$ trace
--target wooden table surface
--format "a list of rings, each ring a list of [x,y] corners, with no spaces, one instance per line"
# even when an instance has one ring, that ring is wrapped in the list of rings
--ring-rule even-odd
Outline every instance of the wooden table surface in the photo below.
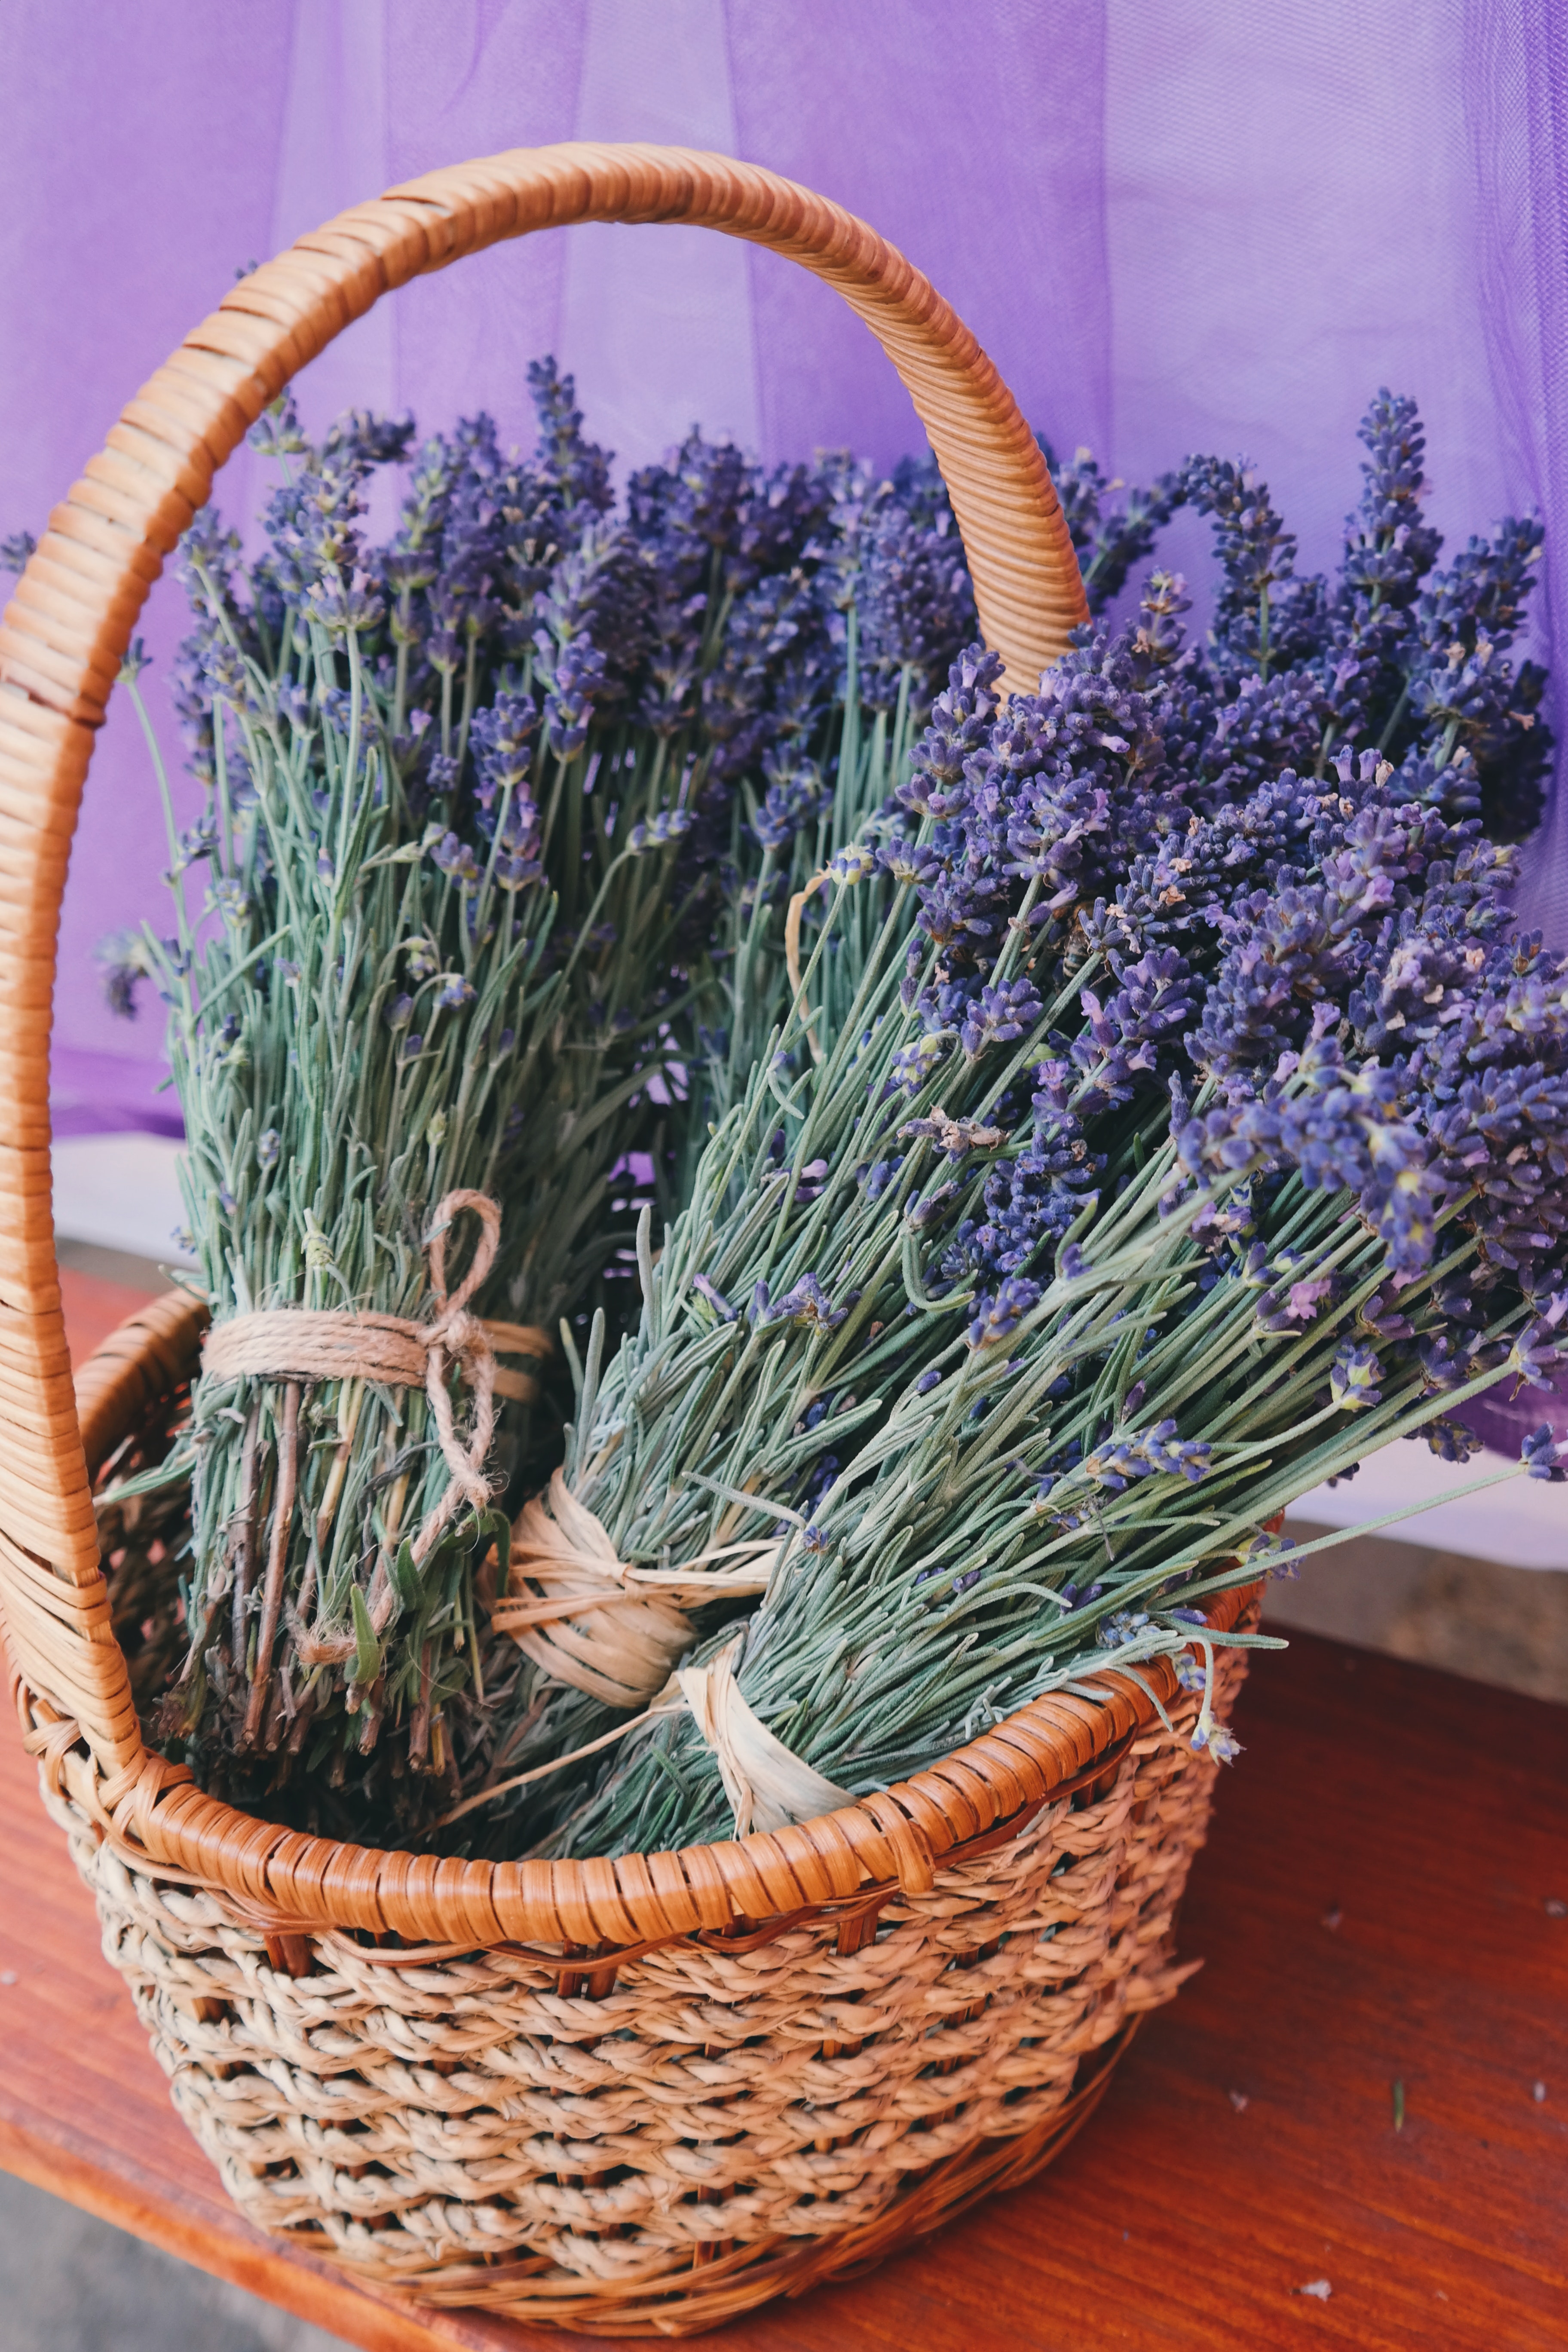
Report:
[[[1287,1654],[1258,1659],[1237,1721],[1246,1753],[1224,1779],[1211,1844],[1196,1864],[1184,1916],[1183,1948],[1207,1965],[1134,2042],[1100,2112],[1053,2168],[860,2280],[754,2314],[721,2335],[743,2352],[1215,2352],[1321,2338],[1355,2347],[1549,2347],[1568,2343],[1568,1711],[1301,1634]],[[423,2317],[370,2297],[243,2224],[172,2109],[121,1980],[100,1957],[93,1909],[37,1798],[31,1768],[9,1727],[0,1733],[0,2164],[372,2352],[522,2352],[522,2347],[605,2343],[454,2314]],[[1326,2301],[1300,2290],[1327,2280]]]

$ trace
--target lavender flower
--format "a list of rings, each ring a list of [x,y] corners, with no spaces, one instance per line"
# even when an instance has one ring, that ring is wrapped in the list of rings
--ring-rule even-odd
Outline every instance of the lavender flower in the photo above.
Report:
[[[153,975],[153,966],[145,940],[137,933],[127,931],[106,937],[98,949],[97,957],[104,995],[110,1010],[120,1018],[133,1019],[137,1013],[136,991],[141,981]]]
[[[1527,1465],[1527,1475],[1535,1479],[1562,1483],[1568,1475],[1561,1465],[1559,1447],[1550,1425],[1543,1423],[1521,1441],[1521,1459]]]
[[[1412,1434],[1424,1443],[1437,1458],[1453,1464],[1462,1464],[1484,1449],[1479,1435],[1461,1423],[1445,1416],[1438,1416]]]
[[[1167,1418],[1146,1433],[1109,1443],[1091,1450],[1083,1459],[1083,1469],[1089,1478],[1110,1492],[1120,1492],[1139,1479],[1156,1475],[1181,1475],[1190,1484],[1199,1484],[1212,1469],[1212,1448],[1205,1441],[1178,1438],[1176,1422]]]
[[[975,1314],[968,1328],[968,1343],[973,1349],[992,1346],[1011,1336],[1041,1298],[1040,1284],[1021,1276],[1008,1276],[993,1294],[977,1298]]]
[[[762,1295],[753,1307],[753,1318],[763,1326],[788,1321],[815,1331],[830,1332],[845,1321],[849,1308],[834,1305],[815,1273],[806,1273],[779,1299],[769,1301],[765,1285],[759,1286]]]
[[[1001,987],[983,986],[965,1016],[960,1034],[964,1053],[973,1059],[992,1045],[1014,1041],[1035,1024],[1041,1013],[1040,999],[1032,982],[1022,978]]]
[[[1381,1402],[1380,1380],[1381,1365],[1374,1349],[1361,1344],[1347,1341],[1341,1347],[1329,1371],[1331,1402],[1343,1409],[1354,1411],[1373,1407]]]

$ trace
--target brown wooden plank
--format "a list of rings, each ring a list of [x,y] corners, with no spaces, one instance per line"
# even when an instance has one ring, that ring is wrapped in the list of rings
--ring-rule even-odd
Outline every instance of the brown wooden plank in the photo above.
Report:
[[[68,1265],[60,1269],[59,1279],[68,1344],[73,1368],[78,1367],[123,1321],[145,1304],[149,1293]]]

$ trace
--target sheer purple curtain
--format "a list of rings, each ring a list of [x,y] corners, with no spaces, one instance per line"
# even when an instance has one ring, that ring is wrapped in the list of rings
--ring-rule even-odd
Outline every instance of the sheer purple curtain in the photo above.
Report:
[[[1465,0],[1463,77],[1468,152],[1475,196],[1477,281],[1499,443],[1513,499],[1537,507],[1548,522],[1537,631],[1551,654],[1555,681],[1552,717],[1560,745],[1558,789],[1542,831],[1526,851],[1518,903],[1522,919],[1557,946],[1568,945],[1568,793],[1563,787],[1564,735],[1568,728],[1568,14],[1558,0]],[[1544,1399],[1528,1390],[1516,1402],[1494,1396],[1472,1407],[1467,1416],[1489,1444],[1516,1456],[1522,1434],[1542,1422]]]
[[[1041,428],[1145,477],[1199,447],[1246,452],[1263,467],[1310,563],[1329,563],[1357,486],[1354,421],[1379,383],[1415,394],[1428,421],[1435,518],[1452,539],[1533,504],[1552,525],[1537,622],[1542,648],[1568,665],[1568,240],[1564,189],[1568,9],[1562,0],[973,0],[961,11],[940,0],[253,0],[242,10],[164,0],[72,14],[46,0],[8,0],[0,45],[0,532],[39,526],[123,401],[243,266],[364,194],[462,156],[570,136],[665,139],[754,157],[850,204],[906,249],[971,322]],[[414,411],[431,426],[485,404],[521,434],[525,362],[552,348],[574,371],[594,430],[632,464],[661,452],[696,418],[775,457],[847,442],[882,460],[919,443],[914,415],[874,344],[829,292],[782,261],[698,231],[599,226],[535,237],[408,288],[342,338],[300,381],[301,404],[317,423],[351,402]],[[157,1120],[155,1026],[115,1024],[100,999],[92,951],[104,934],[159,908],[163,851],[144,751],[128,709],[115,708],[90,778],[62,925],[55,1108],[61,1129]],[[1525,863],[1521,913],[1568,945],[1568,800],[1562,795]],[[180,617],[170,586],[148,614],[154,712]],[[1202,530],[1181,517],[1164,551],[1200,588],[1207,566]],[[225,510],[245,521],[265,486],[245,454],[222,484]]]
[[[245,266],[364,194],[467,155],[574,136],[664,140],[753,156],[847,201],[911,253],[971,321],[1042,425],[1068,444],[1110,442],[1110,299],[1102,158],[1105,13],[1079,0],[986,0],[958,43],[945,0],[847,11],[826,0],[762,9],[732,0],[254,0],[246,10],[205,10],[174,0],[93,14],[91,44],[46,0],[12,0],[0,37],[0,532],[38,526],[132,390]],[[698,230],[595,226],[532,237],[407,288],[342,338],[300,380],[301,406],[318,423],[351,402],[414,412],[432,426],[485,404],[517,435],[526,431],[525,362],[552,349],[575,372],[595,433],[633,465],[660,454],[696,420],[774,456],[847,443],[888,462],[921,439],[910,403],[868,335],[830,292],[785,262]],[[163,853],[144,749],[130,709],[116,705],[93,766],[62,924],[54,1106],[59,1129],[157,1120],[158,1043],[152,1015],[129,1030],[100,1002],[93,950],[105,934],[160,907]],[[146,622],[154,712],[181,619],[173,584],[156,593]],[[251,516],[265,488],[258,464],[241,452],[218,492],[231,519]]]
[[[1559,673],[1568,670],[1568,14],[1558,0],[1465,0],[1462,84],[1475,219],[1474,265],[1497,438],[1511,498],[1538,509],[1549,522],[1537,627]],[[1521,915],[1558,944],[1568,944],[1568,796],[1559,792],[1542,837],[1528,858],[1519,900]],[[1554,725],[1560,740],[1568,727],[1568,703],[1559,677]]]

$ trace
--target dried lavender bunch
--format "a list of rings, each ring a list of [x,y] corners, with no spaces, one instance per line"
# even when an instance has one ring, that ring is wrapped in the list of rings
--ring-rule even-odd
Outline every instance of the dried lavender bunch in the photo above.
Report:
[[[212,876],[204,911],[192,913],[183,884],[187,863],[169,816],[177,929],[143,947],[169,1011],[171,1055],[188,1131],[181,1180],[214,1320],[276,1307],[367,1309],[408,1318],[424,1310],[430,1213],[453,1189],[492,1190],[508,1121],[527,1093],[531,1066],[513,1045],[544,1019],[553,987],[509,890],[467,899],[423,853],[400,762],[363,676],[352,583],[334,600],[325,577],[272,672],[233,644],[227,678],[245,756],[232,770],[224,730],[214,735],[216,823],[198,849]],[[474,1551],[492,1540],[487,1514],[466,1509],[429,1554],[417,1554],[417,1531],[445,1496],[451,1475],[424,1396],[352,1377],[316,1383],[256,1375],[198,1381],[188,1442],[153,1478],[161,1485],[193,1465],[193,1557],[184,1595],[190,1649],[163,1718],[207,1784],[251,1800],[314,1772],[341,1786],[353,1759],[381,1751],[381,1769],[442,1769],[442,1702],[470,1671]],[[464,1396],[453,1379],[450,1400],[464,1427]],[[418,1002],[419,1032],[400,1009]]]
[[[938,1351],[827,1484],[778,1559],[735,1666],[741,1696],[783,1746],[837,1790],[860,1794],[927,1764],[1047,1688],[1069,1686],[1112,1651],[1122,1665],[1188,1647],[1205,1599],[1279,1558],[1264,1531],[1274,1513],[1372,1447],[1409,1433],[1461,1460],[1475,1445],[1450,1409],[1509,1373],[1543,1385],[1563,1356],[1568,1290],[1548,1300],[1489,1284],[1464,1292],[1482,1246],[1465,1221],[1466,1193],[1389,1219],[1387,1197],[1431,1139],[1412,1128],[1393,1091],[1349,1072],[1331,1040],[1311,1044],[1270,1094],[1268,1118],[1237,1123],[1210,1079],[1190,1119],[1178,1089],[1176,1134],[1127,1121],[1141,1057],[1106,1036],[1121,1021],[1085,991],[1085,1021],[1068,1054],[1035,1072],[1054,1143],[1076,1121],[1100,1178],[1064,1243],[1042,1248],[989,1294],[965,1288],[940,1328]],[[595,1794],[557,1831],[549,1851],[650,1851],[731,1832],[718,1762],[689,1711],[668,1708],[629,1739]],[[1549,1430],[1542,1431],[1514,1475],[1559,1475]],[[930,1307],[955,1264],[936,1252],[914,1288]],[[1235,1750],[1205,1706],[1196,1737],[1224,1759]],[[696,1652],[699,1665],[735,1650],[729,1624]],[[1453,1334],[1456,1290],[1468,1311],[1461,1342]],[[1122,1104],[1105,1100],[1111,1070],[1129,1089]],[[1344,1215],[1344,1189],[1360,1192],[1360,1217]]]
[[[1047,1265],[1094,1203],[1093,1181],[1107,1160],[1089,1140],[1094,1122],[1109,1115],[1116,1165],[1131,1167],[1128,1105],[1154,1081],[1157,1134],[1166,1119],[1159,1054],[1196,1009],[1177,955],[1132,967],[1105,959],[1116,991],[1092,1006],[1093,1027],[1069,1052],[1070,1087],[1040,1076],[1033,1094],[1023,1075],[1054,1043],[1051,1022],[1082,990],[1056,966],[1057,935],[1030,920],[1051,884],[1046,865],[1023,882],[1021,908],[984,982],[956,982],[927,856],[942,823],[931,814],[931,779],[957,741],[1016,736],[1018,712],[997,719],[997,659],[974,648],[960,661],[916,757],[916,776],[901,796],[924,814],[914,844],[883,848],[879,864],[900,892],[837,1034],[816,1003],[839,925],[877,871],[869,850],[855,846],[834,861],[838,889],[802,995],[754,1071],[743,1118],[722,1128],[700,1162],[694,1201],[668,1234],[657,1274],[646,1268],[644,1321],[600,1381],[595,1360],[566,1457],[570,1497],[599,1515],[616,1557],[644,1576],[796,1524],[811,1547],[810,1507],[847,1457],[874,1439],[888,1397],[946,1345],[945,1318],[996,1338],[1015,1326],[1038,1291],[1030,1270]],[[560,1727],[542,1710],[497,1752],[522,1771]],[[1005,824],[974,843],[976,884],[1005,882],[1012,854]],[[793,1051],[805,1024],[834,1036],[819,1068]],[[574,1705],[571,1749],[598,1736],[609,1717]],[[542,1805],[532,1790],[518,1809],[536,1832]],[[910,883],[924,904],[912,930],[902,902]],[[1066,992],[1044,1004],[1034,974]],[[1030,710],[1037,729],[1054,704],[1045,695]],[[543,1790],[542,1811],[559,1805],[559,1785]]]
[[[601,1324],[576,1377],[579,1402],[550,1507],[569,1530],[572,1506],[594,1512],[621,1564],[677,1597],[690,1621],[663,1657],[649,1654],[645,1685],[620,1696],[619,1712],[650,1698],[713,1608],[728,1617],[791,1527],[810,1542],[812,1508],[847,1450],[865,1443],[882,1418],[886,1384],[902,1385],[942,1346],[942,1318],[957,1312],[1005,1318],[1007,1304],[939,1277],[917,1313],[910,1297],[915,1250],[958,1246],[986,1212],[994,1146],[1015,1142],[1026,1160],[1014,1222],[1017,1248],[1026,1220],[1040,1234],[1070,1227],[1085,1175],[1065,1127],[1052,1139],[1066,1173],[1053,1187],[1044,1158],[1027,1158],[1039,1121],[1016,1088],[1031,1051],[1042,1050],[1051,1016],[1026,982],[1013,993],[1013,1018],[970,1040],[948,1067],[945,1038],[934,1054],[922,1015],[899,1003],[904,911],[895,905],[863,975],[853,1018],[817,1066],[807,1055],[793,1084],[786,1079],[791,1047],[821,1011],[792,1010],[746,1094],[702,1154],[694,1197],[668,1233],[656,1265],[646,1233],[639,1251],[644,1302],[640,1328],[605,1363]],[[577,1696],[549,1699],[550,1658],[535,1644],[540,1673],[517,1686],[526,1721],[500,1737],[488,1777],[491,1786],[557,1749],[575,1750],[615,1721],[616,1698],[586,1675]],[[871,858],[850,850],[836,861],[834,923],[874,873]],[[516,1810],[533,1830],[560,1804],[561,1786],[531,1787]],[[512,1598],[534,1608],[549,1591],[514,1570]],[[812,997],[826,962],[831,922],[804,978]]]
[[[837,1034],[878,952],[897,879],[868,853],[867,844],[900,830],[889,792],[928,699],[932,672],[973,618],[972,596],[944,492],[933,466],[906,466],[885,483],[837,458],[827,465],[833,506],[807,553],[808,593],[795,596],[805,571],[731,604],[729,634],[703,691],[722,686],[738,705],[736,642],[755,679],[762,672],[747,653],[759,608],[787,653],[776,695],[752,710],[753,747],[770,730],[760,798],[744,774],[728,803],[734,870],[742,879],[722,898],[709,965],[723,999],[726,1025],[717,1032],[700,1022],[686,1066],[688,1100],[677,1108],[668,1207],[714,1193],[701,1146],[729,1118],[725,1185],[734,1189],[746,1150],[784,1153],[788,1122],[755,1135],[757,1073],[770,1070],[769,1090],[798,1079],[826,1034]],[[478,1787],[530,1768],[537,1755],[579,1747],[609,1719],[588,1694],[549,1696],[548,1678],[525,1665],[503,1707],[468,1716],[464,1782]],[[715,517],[743,504],[746,471],[693,437],[680,455],[680,498],[694,500],[716,538]],[[813,957],[814,1043],[788,1012],[785,907],[804,911],[805,953]],[[797,1417],[787,1400],[778,1409],[813,1429],[829,1408],[806,1396]],[[679,538],[667,569],[683,590],[693,578]],[[641,1537],[611,1511],[611,1534],[640,1558]],[[564,1783],[521,1801],[535,1822]],[[771,1260],[752,1265],[742,1286],[747,1299],[770,1276]],[[731,523],[727,571],[748,544],[747,529]],[[489,1681],[504,1675],[512,1646],[503,1640]],[[721,761],[708,774],[710,808],[724,779]],[[650,514],[650,477],[633,486]],[[739,1142],[729,1113],[747,1103]],[[733,1518],[733,1507],[719,1502],[710,1517]],[[809,1202],[818,1188],[808,1175],[800,1197]],[[778,1109],[771,1090],[761,1100],[766,1115]],[[835,919],[824,924],[821,911],[836,898]],[[814,1328],[809,1286],[803,1328]],[[703,1545],[695,1529],[683,1558]],[[774,1372],[789,1350],[773,1349]]]
[[[1125,984],[1110,1005],[1084,991],[1085,1028],[1036,1075],[1056,1115],[1121,1109],[1160,1055],[1121,1024],[1164,990],[1182,1018],[1198,1105],[1177,1085],[1172,1133],[1138,1136],[1145,1173],[1113,1175],[1110,1225],[1090,1217],[1057,1261],[1045,1306],[1110,1262],[1124,1278],[1110,1317],[1128,1329],[1100,1351],[1082,1318],[1035,1325],[1041,1286],[1004,1267],[1047,1264],[1052,1240],[1026,1231],[1013,1255],[1002,1188],[918,1287],[994,1280],[963,1339],[973,1355],[1007,1340],[1006,1470],[1041,1474],[1059,1533],[1042,1548],[1005,1487],[980,1477],[999,1393],[960,1364],[951,1423],[919,1408],[940,1363],[905,1391],[891,1417],[913,1430],[906,1483],[889,1486],[886,1432],[858,1450],[817,1503],[791,1580],[780,1568],[745,1641],[739,1689],[778,1738],[837,1786],[872,1787],[952,1747],[1005,1689],[1009,1707],[1058,1676],[1084,1671],[1083,1640],[1134,1637],[1140,1654],[1191,1639],[1185,1620],[1156,1606],[1200,1567],[1259,1542],[1262,1520],[1371,1444],[1409,1433],[1461,1459],[1476,1443],[1444,1410],[1506,1375],[1549,1386],[1568,1315],[1568,1256],[1552,1181],[1568,1165],[1559,1064],[1568,961],[1543,966],[1538,940],[1502,939],[1509,866],[1479,828],[1399,795],[1404,779],[1384,760],[1340,754],[1334,792],[1314,792],[1287,773],[1257,811],[1181,817],[1179,797],[1142,786],[1152,694],[1138,686],[1139,641],[1089,646],[997,719],[978,654],[955,669],[902,796],[925,820],[910,843],[882,852],[916,879],[922,929],[948,960],[934,988],[914,940],[904,993],[929,1019],[980,1025],[1001,997],[1015,941],[1038,923],[1032,969],[1057,950],[1104,957]],[[725,1809],[717,1766],[689,1714],[638,1736],[556,1841],[575,1851],[620,1850],[721,1832]],[[982,1586],[989,1600],[944,1613],[930,1645],[887,1638],[895,1566],[907,1552],[922,1584],[955,1565],[952,1601]],[[1078,1507],[1073,1488],[1133,1490],[1161,1477],[1202,1485],[1225,1468],[1196,1517],[1163,1500],[1152,1543],[1132,1542],[1144,1506]],[[1145,846],[1115,913],[1062,933],[1108,837]],[[1208,936],[1188,908],[1187,876],[1237,851],[1272,887],[1202,899]],[[1072,1646],[1039,1664],[1038,1607],[1050,1591],[1070,1600]],[[1176,901],[1207,971],[1144,935]],[[1075,1099],[1076,1076],[1097,1055],[1116,1070]],[[1521,1469],[1552,1471],[1551,1433],[1542,1432]],[[1278,1349],[1284,1372],[1258,1394],[1258,1358]],[[1116,1170],[1116,1149],[1096,1153],[1080,1120],[1078,1139],[1093,1168]],[[1204,1417],[1184,1438],[1181,1408],[1200,1393]],[[824,1567],[837,1504],[844,1513],[837,1559]],[[1145,1208],[1129,1263],[1127,1202]],[[994,1562],[1034,1580],[1010,1597]],[[1415,1051],[1384,1053],[1414,1018]],[[1361,1214],[1348,1229],[1337,1194],[1348,1192]],[[1166,1345],[1159,1325],[1190,1298]]]
[[[262,434],[296,467],[269,509],[268,554],[243,577],[233,541],[204,517],[183,549],[199,625],[184,650],[182,695],[195,763],[212,791],[203,819],[170,845],[178,931],[137,950],[171,1007],[171,1045],[188,1128],[187,1201],[216,1318],[283,1307],[421,1313],[430,1214],[447,1193],[475,1188],[512,1210],[513,1244],[495,1306],[564,1303],[603,1252],[591,1226],[628,1098],[658,1064],[657,995],[679,807],[660,745],[623,774],[624,810],[584,823],[585,722],[566,702],[565,656],[553,659],[539,709],[530,668],[484,670],[515,635],[510,602],[490,593],[508,548],[484,533],[532,486],[548,521],[574,415],[528,481],[494,481],[493,435],[467,428],[446,476],[427,448],[393,555],[379,562],[363,545],[363,480],[372,467],[404,453],[410,429],[353,416],[310,449],[283,407]],[[417,1814],[418,1791],[386,1785],[452,1771],[444,1707],[475,1679],[473,1570],[496,1532],[482,1507],[421,1549],[452,1473],[420,1398],[357,1379],[302,1384],[258,1378],[199,1385],[192,1441],[196,1466],[190,1657],[163,1719],[209,1780],[250,1801],[358,1775],[357,1800]],[[523,566],[545,562],[536,614],[603,676],[626,613],[610,590],[631,566],[577,501],[566,554],[528,537]],[[203,864],[213,877],[204,910],[188,912],[183,877]],[[612,1050],[594,1052],[595,1014],[620,1009]],[[444,574],[421,578],[438,526]]]

